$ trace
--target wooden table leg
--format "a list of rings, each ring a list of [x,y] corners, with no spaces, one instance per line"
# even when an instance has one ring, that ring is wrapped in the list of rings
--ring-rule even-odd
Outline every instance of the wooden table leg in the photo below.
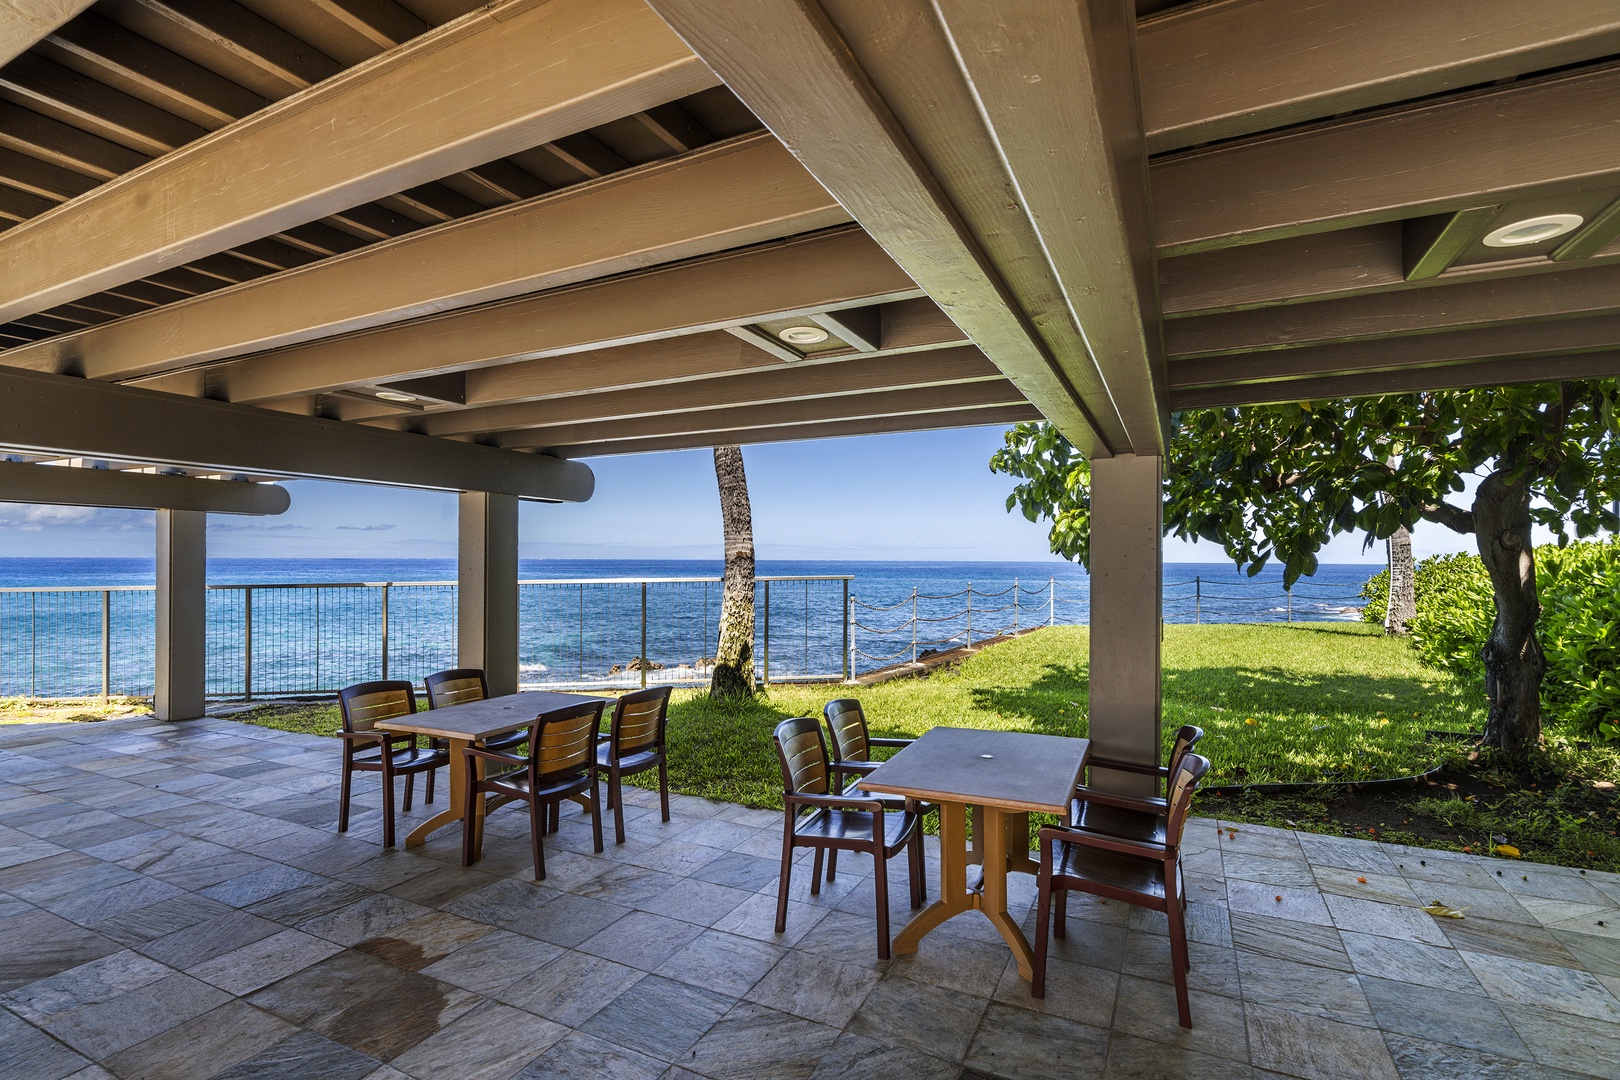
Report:
[[[977,897],[968,892],[966,871],[968,852],[966,829],[966,807],[959,803],[940,802],[939,807],[941,866],[940,898],[913,916],[892,944],[892,953],[899,954],[915,952],[922,937],[951,917],[976,906]]]
[[[462,820],[465,795],[464,763],[462,751],[470,742],[464,739],[449,739],[449,807],[416,827],[405,839],[405,847],[421,846],[432,833],[445,826]],[[476,839],[481,842],[481,835]]]
[[[1027,846],[1027,814],[1011,814],[988,806],[985,810],[984,879],[981,908],[1013,951],[1020,975],[1027,980],[1033,978],[1033,951],[1020,926],[1007,912],[1007,875],[1009,860],[1008,844],[1010,828],[1016,823],[1022,832],[1018,846],[1021,859],[1028,861],[1023,853]],[[1023,819],[1020,823],[1008,819]]]

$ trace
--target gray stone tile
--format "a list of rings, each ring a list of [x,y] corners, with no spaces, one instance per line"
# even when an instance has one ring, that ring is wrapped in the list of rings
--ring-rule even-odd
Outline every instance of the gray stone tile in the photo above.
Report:
[[[1620,940],[1553,928],[1550,932],[1564,954],[1574,959],[1576,963],[1563,966],[1580,966],[1600,975],[1620,976]],[[1553,963],[1560,961],[1536,957],[1523,957]]]
[[[1474,918],[1460,920],[1442,919],[1440,926],[1452,947],[1461,952],[1467,951],[1506,956],[1533,962],[1579,968],[1587,965],[1565,946],[1559,933],[1536,926]]]
[[[670,1062],[682,1059],[704,1033],[735,1004],[735,999],[655,975],[649,975],[635,983],[578,1027],[582,1030],[612,1043]]]
[[[1019,1080],[1067,1080],[1078,1075],[1100,1076],[1107,1065],[1109,1030],[1048,1016],[1044,1017],[1003,1005],[992,1004],[963,1062],[967,1069],[982,1075]]]
[[[779,934],[774,930],[777,904],[774,894],[756,893],[753,897],[716,922],[712,928],[784,946],[792,946],[829,914],[829,909],[789,901],[785,932]]]
[[[808,1080],[840,1035],[836,1029],[750,1003],[741,1003],[729,1012],[702,1037],[683,1064],[716,1080]]]
[[[1442,1042],[1434,1042],[1386,1032],[1385,1038],[1398,1072],[1406,1080],[1521,1080],[1528,1074],[1533,1076],[1540,1071],[1520,1060],[1500,1057]]]
[[[1422,943],[1345,931],[1341,935],[1353,966],[1358,974],[1462,993],[1483,994],[1482,990],[1458,952],[1449,948],[1438,948]]]
[[[1171,1045],[1115,1033],[1109,1043],[1106,1071],[1102,1075],[1108,1080],[1178,1080],[1195,1077],[1199,1080],[1247,1080],[1258,1075],[1248,1064],[1200,1053],[1183,1045]]]
[[[1464,959],[1487,993],[1498,1001],[1540,1006],[1611,1023],[1620,1023],[1620,1003],[1595,976],[1587,972],[1478,953],[1462,953]]]
[[[496,930],[421,969],[425,974],[486,996],[494,995],[563,953],[560,947],[508,931]]]
[[[1299,833],[1297,839],[1306,859],[1314,866],[1358,871],[1363,873],[1392,875],[1398,872],[1396,865],[1385,845],[1375,841],[1308,833]]]
[[[911,1049],[880,1042],[860,1035],[846,1032],[839,1037],[823,1057],[811,1076],[811,1080],[839,1080],[856,1075],[872,1080],[956,1080],[961,1070],[957,1063],[923,1054]]]
[[[1601,1021],[1530,1005],[1504,1004],[1503,1009],[1514,1029],[1539,1063],[1586,1076],[1608,1078],[1620,1076],[1620,1030],[1612,1022]]]
[[[782,948],[746,937],[710,930],[703,932],[668,958],[654,973],[732,997],[740,997],[756,984],[788,952]]]
[[[358,942],[352,948],[410,971],[420,970],[493,932],[493,928],[446,912],[431,911],[426,915],[390,929],[384,934]]]
[[[216,1076],[212,1080],[304,1080],[317,1077],[321,1080],[361,1080],[374,1072],[379,1064],[376,1060],[306,1030],[295,1034]]]
[[[0,1059],[8,1075],[31,1080],[59,1080],[89,1067],[89,1061],[9,1012],[0,1009]]]
[[[167,900],[92,923],[90,928],[127,946],[149,941],[228,913],[232,910],[226,905],[193,893],[183,893]]]
[[[1416,908],[1367,900],[1330,893],[1323,896],[1335,926],[1341,930],[1387,937],[1445,947],[1449,943],[1434,917]]]
[[[672,875],[625,863],[616,863],[590,879],[572,886],[569,890],[575,895],[607,900],[620,906],[639,907],[674,887],[681,879]]]
[[[749,891],[755,891],[776,883],[780,870],[779,855],[774,859],[751,855],[740,852],[729,852],[709,862],[691,876],[701,880]]]
[[[889,976],[872,989],[847,1027],[849,1031],[883,1042],[954,1061],[961,1061],[988,1006],[987,999]]]
[[[188,968],[186,973],[237,996],[243,996],[315,964],[340,951],[336,944],[291,929],[287,929]]]
[[[455,1077],[459,1080],[503,1080],[568,1033],[568,1028],[496,1002],[486,1002],[460,1016],[446,1027],[392,1060],[391,1065],[408,1075],[423,1077]]]
[[[1108,1024],[1113,1014],[1120,980],[1118,973],[1049,956],[1046,968],[1046,995],[1038,999],[1031,996],[1031,985],[1019,975],[1015,963],[1006,965],[993,998],[999,1003],[1097,1026]]]
[[[567,948],[580,947],[583,942],[629,918],[633,913],[631,909],[608,900],[562,893],[554,897],[531,917],[520,923],[513,923],[506,928]]]
[[[844,964],[825,958],[794,952],[784,957],[745,995],[749,1001],[837,1028],[846,1027],[880,978],[878,973],[867,968]]]
[[[231,912],[134,946],[135,950],[171,966],[184,970],[279,932],[285,929],[278,924],[241,911]]]
[[[615,1045],[579,1031],[571,1031],[517,1074],[516,1080],[657,1080],[667,1070],[664,1062]]]
[[[1313,885],[1309,888],[1293,888],[1240,881],[1228,881],[1228,908],[1234,914],[1243,913],[1320,925],[1333,925],[1322,896]]]
[[[353,946],[363,941],[385,935],[394,929],[430,913],[430,909],[387,894],[375,894],[352,904],[301,923],[298,928],[306,933],[329,940],[343,946]]]
[[[753,896],[753,892],[693,879],[685,879],[680,881],[668,890],[648,899],[639,905],[642,910],[706,927],[710,927]]]
[[[703,932],[701,928],[691,924],[641,911],[631,911],[580,944],[580,950],[649,972],[661,966],[674,954]]]
[[[1448,1043],[1500,1057],[1528,1060],[1531,1054],[1516,1036],[1496,1002],[1481,995],[1465,994],[1368,977],[1361,979],[1380,1027],[1388,1031],[1429,1041]]]
[[[1193,1030],[1181,1028],[1173,984],[1122,975],[1113,1016],[1114,1031],[1241,1061],[1246,1060],[1245,1014],[1250,1006],[1242,1000],[1188,989]]]
[[[385,989],[368,993],[366,984],[351,985],[349,997],[341,1010],[311,1026],[320,1034],[384,1062],[392,1061],[482,1003],[479,996],[418,973],[402,973],[401,978]]]
[[[1246,952],[1238,957],[1243,1000],[1309,1014],[1347,1023],[1368,1024],[1372,1023],[1372,1013],[1356,975],[1331,969]]]
[[[561,894],[554,889],[528,881],[501,879],[476,891],[465,894],[444,905],[442,909],[467,919],[522,933],[530,932],[539,922],[539,909]]]
[[[276,864],[201,890],[201,895],[236,908],[246,907],[297,888],[325,883],[328,879],[297,868]]]
[[[1371,871],[1359,872],[1352,870],[1318,867],[1314,872],[1317,885],[1325,894],[1331,893],[1371,901],[1415,907],[1422,905],[1408,880],[1398,874],[1381,874]]]
[[[122,950],[120,943],[41,910],[34,910],[9,916],[0,925],[0,992],[31,983]]]
[[[355,1002],[358,995],[390,992],[403,983],[408,973],[376,959],[350,951],[343,951],[252,994],[249,999],[253,1004],[302,1027],[317,1028],[327,1024]]]
[[[0,1003],[35,1024],[42,1024],[57,1014],[87,1005],[106,1001],[174,974],[173,969],[134,952],[121,951],[36,981],[0,997]]]
[[[1397,1080],[1395,1064],[1378,1029],[1340,1023],[1300,1013],[1254,1004],[1246,1008],[1250,1059],[1253,1066],[1310,1080]]]
[[[288,1024],[239,1000],[231,1000],[204,1014],[128,1048],[104,1062],[106,1067],[124,1080],[153,1080],[187,1077],[211,1077],[253,1057],[295,1033]]]
[[[1306,889],[1314,888],[1317,884],[1310,865],[1302,860],[1287,860],[1258,855],[1233,853],[1222,856],[1226,881],[1239,880],[1264,884]]]
[[[644,972],[601,958],[577,952],[566,952],[496,994],[499,1000],[571,1027],[579,1027],[645,976]]]

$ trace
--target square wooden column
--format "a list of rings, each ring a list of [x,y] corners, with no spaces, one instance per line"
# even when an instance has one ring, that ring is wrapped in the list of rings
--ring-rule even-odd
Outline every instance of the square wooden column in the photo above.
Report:
[[[206,512],[162,509],[156,512],[156,659],[154,713],[159,720],[185,720],[205,714],[206,638]]]
[[[1162,604],[1162,465],[1160,457],[1121,455],[1091,462],[1090,655],[1090,735],[1096,755],[1143,764],[1159,764],[1160,739]],[[1097,785],[1123,791],[1144,790],[1141,778],[1098,771],[1092,774]]]
[[[482,492],[462,492],[459,497],[458,605],[458,665],[483,668],[491,695],[514,694],[518,684],[518,497]]]

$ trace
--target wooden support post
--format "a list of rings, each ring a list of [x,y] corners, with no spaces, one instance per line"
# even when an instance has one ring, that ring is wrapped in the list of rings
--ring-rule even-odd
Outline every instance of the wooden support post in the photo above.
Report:
[[[157,511],[156,546],[156,651],[154,713],[159,720],[183,720],[201,717],[205,710],[206,630],[206,512],[162,509]]]
[[[483,492],[462,492],[459,497],[458,608],[458,665],[484,669],[491,696],[516,693],[518,680],[518,501],[515,496]]]
[[[1162,509],[1160,457],[1121,455],[1092,461],[1091,629],[1090,636],[1090,735],[1096,756],[1144,764],[1157,764],[1160,757]],[[1100,787],[1133,792],[1135,778],[1096,769],[1093,782]]]

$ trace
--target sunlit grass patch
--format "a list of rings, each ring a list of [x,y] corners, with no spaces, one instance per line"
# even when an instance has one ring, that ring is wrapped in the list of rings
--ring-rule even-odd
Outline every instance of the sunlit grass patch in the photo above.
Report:
[[[35,699],[24,696],[0,697],[0,724],[26,724],[60,722],[90,722],[125,717],[147,712],[150,708],[150,699],[114,696],[104,700],[98,696],[79,699]]]

